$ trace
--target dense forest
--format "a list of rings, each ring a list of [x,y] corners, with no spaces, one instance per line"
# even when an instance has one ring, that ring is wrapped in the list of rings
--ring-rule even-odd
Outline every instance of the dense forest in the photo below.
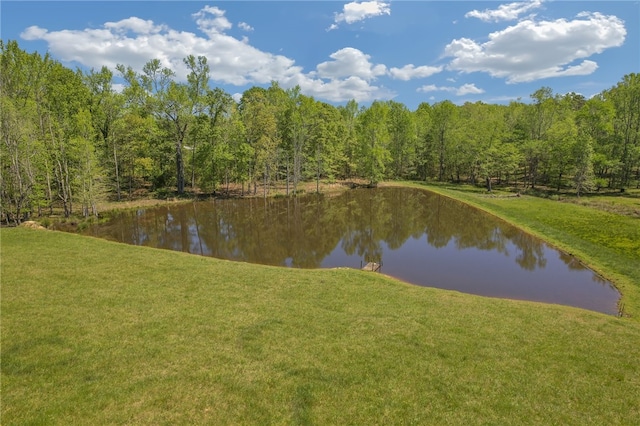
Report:
[[[24,52],[15,41],[0,42],[1,218],[5,223],[17,223],[34,215],[49,214],[58,209],[65,214],[97,215],[96,203],[107,198],[121,200],[149,192],[211,192],[229,190],[230,184],[244,192],[267,194],[272,185],[282,185],[289,194],[296,194],[301,181],[361,179],[373,184],[385,179],[403,179],[466,182],[488,186],[502,184],[530,188],[572,189],[578,195],[603,188],[640,187],[640,74],[626,74],[617,85],[589,99],[574,93],[559,95],[544,86],[531,95],[529,102],[514,101],[505,106],[479,102],[457,105],[449,101],[420,104],[414,112],[396,101],[376,101],[365,107],[353,101],[337,107],[302,94],[298,87],[285,90],[274,81],[268,88],[254,87],[244,92],[239,102],[220,88],[210,88],[208,58],[188,56],[183,61],[190,71],[187,82],[177,81],[174,73],[156,60],[149,61],[139,73],[123,63],[115,69],[71,70],[47,55]],[[114,78],[125,82],[124,89],[115,91]]]

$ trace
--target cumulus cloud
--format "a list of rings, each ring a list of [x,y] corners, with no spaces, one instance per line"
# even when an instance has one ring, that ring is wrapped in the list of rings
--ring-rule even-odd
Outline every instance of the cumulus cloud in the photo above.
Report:
[[[29,27],[22,32],[21,37],[27,40],[42,40],[48,43],[48,50],[56,57],[65,62],[74,62],[98,69],[104,65],[112,69],[118,64],[124,64],[138,71],[151,59],[159,59],[162,65],[173,70],[178,81],[185,81],[189,71],[183,63],[183,58],[190,55],[207,57],[211,69],[210,76],[213,81],[239,86],[251,84],[266,84],[277,80],[284,89],[300,85],[303,93],[331,101],[339,102],[354,99],[359,102],[377,99],[391,99],[394,93],[380,85],[372,83],[379,77],[387,74],[386,65],[371,63],[370,56],[354,48],[343,48],[330,55],[331,60],[319,64],[315,70],[307,73],[290,58],[260,50],[250,45],[247,37],[235,38],[225,33],[233,25],[225,16],[225,11],[215,7],[206,6],[192,15],[202,35],[177,30],[135,17],[105,23],[99,28],[52,31],[36,26]],[[251,26],[238,24],[239,28],[247,31]]]
[[[352,99],[359,101],[366,101],[376,99],[390,99],[395,95],[392,91],[372,83],[379,77],[387,75],[387,67],[382,64],[375,64],[370,61],[370,56],[355,48],[347,47],[330,54],[331,61],[323,62],[317,65],[316,70],[305,75],[300,74],[294,79],[285,83],[289,83],[289,86],[300,85],[302,90],[324,99],[337,102]]]
[[[417,91],[425,93],[437,91],[452,91],[456,89],[452,87],[441,87],[431,84],[429,85],[425,85],[418,88]]]
[[[282,86],[287,87],[300,86],[303,92],[319,98],[328,100],[334,102],[341,102],[353,99],[359,102],[377,99],[390,99],[394,97],[395,93],[384,87],[373,84],[358,76],[351,76],[339,79],[321,79],[312,77],[312,75],[298,74],[291,80],[285,82]]]
[[[105,24],[102,28],[94,29],[50,31],[37,27],[29,27],[20,36],[28,40],[41,39],[48,43],[50,51],[63,61],[74,61],[90,67],[99,68],[104,65],[114,69],[117,64],[122,63],[139,70],[151,59],[159,59],[164,67],[168,67],[175,71],[178,79],[185,80],[188,71],[181,60],[188,55],[207,56],[211,69],[211,76],[214,80],[235,85],[254,83],[262,84],[300,72],[301,68],[296,66],[293,60],[281,55],[276,55],[262,51],[248,44],[246,40],[237,39],[220,32],[231,25],[216,8],[207,8],[193,15],[199,28],[208,37],[200,37],[190,32],[178,31],[168,28],[148,25],[153,31],[147,29],[140,34],[129,24],[136,21],[130,18],[118,22]],[[215,9],[213,19],[208,18],[207,14]]]
[[[37,26],[30,26],[23,31],[20,35],[24,40],[30,40],[28,41],[43,39],[47,36],[48,30],[41,28]]]
[[[208,35],[214,35],[222,33],[232,27],[232,25],[225,16],[225,12],[217,7],[205,6],[204,8],[192,15],[198,25],[199,29]]]
[[[435,67],[425,66],[420,66],[416,67],[412,64],[408,64],[401,68],[392,67],[389,71],[389,74],[395,79],[406,81],[413,79],[420,78],[425,78],[440,72],[444,69],[442,66]]]
[[[125,33],[129,31],[140,34],[155,34],[165,29],[165,27],[161,25],[155,25],[151,20],[143,20],[136,17],[132,17],[116,22],[108,22],[104,24],[104,27],[119,33]]]
[[[238,92],[235,93],[231,95],[234,100],[239,103],[241,101],[243,94]]]
[[[112,85],[112,89],[117,93],[123,93],[126,86],[123,84],[119,83],[115,83]]]
[[[481,94],[485,92],[484,90],[476,87],[475,84],[464,84],[456,90],[456,95],[461,96],[469,94]]]
[[[250,25],[244,22],[239,22],[238,25],[238,27],[244,31],[250,32],[254,30],[254,28]]]
[[[351,24],[370,18],[386,14],[387,16],[391,14],[390,4],[379,0],[361,2],[355,1],[344,5],[342,13],[336,13],[334,17],[334,23],[326,30],[332,30],[338,28],[338,24],[344,22],[347,24]]]
[[[521,15],[531,10],[539,8],[542,4],[543,0],[533,0],[529,2],[517,2],[501,5],[496,9],[491,10],[486,8],[484,11],[473,10],[464,14],[467,18],[471,17],[479,19],[486,22],[495,22],[513,20],[517,19]]]
[[[445,47],[445,56],[453,58],[447,68],[465,73],[478,72],[485,72],[495,77],[506,78],[508,83],[528,82],[551,77],[592,74],[597,68],[597,62],[585,59],[609,48],[621,46],[627,36],[624,22],[615,16],[609,16],[598,13],[581,12],[573,20],[559,19],[551,21],[538,21],[527,19],[505,29],[489,34],[488,42],[480,43],[467,38],[455,39]]]
[[[432,92],[441,91],[453,93],[457,96],[462,96],[470,94],[481,94],[485,92],[484,90],[479,88],[475,86],[472,82],[471,84],[465,84],[459,87],[446,86],[426,85],[422,86],[416,90],[419,92],[426,93]]]
[[[322,78],[327,78],[334,79],[354,76],[366,81],[370,81],[381,75],[385,75],[387,71],[386,66],[381,64],[375,65],[369,61],[370,57],[359,50],[351,47],[347,47],[334,52],[329,56],[334,60],[321,63],[317,65],[317,75]]]

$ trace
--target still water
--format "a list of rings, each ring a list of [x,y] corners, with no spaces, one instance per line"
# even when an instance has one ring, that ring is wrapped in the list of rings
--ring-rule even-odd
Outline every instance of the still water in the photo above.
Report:
[[[464,204],[423,190],[402,188],[353,189],[333,196],[311,195],[296,198],[224,199],[119,212],[107,223],[87,228],[86,234],[130,244],[149,246],[238,261],[302,268],[360,267],[368,261],[382,262],[382,272],[410,283],[487,296],[537,301],[575,306],[616,315],[619,294],[613,286],[570,256],[496,218]]]

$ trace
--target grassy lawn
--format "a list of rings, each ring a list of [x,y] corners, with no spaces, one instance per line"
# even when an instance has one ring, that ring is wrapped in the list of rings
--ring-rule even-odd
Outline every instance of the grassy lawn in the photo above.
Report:
[[[404,284],[379,274],[345,269],[309,271],[252,265],[116,243],[59,232],[18,228],[0,230],[1,302],[2,424],[154,424],[316,424],[365,425],[374,424],[459,425],[496,424],[629,425],[640,417],[640,322],[568,307],[486,298]],[[497,200],[461,193],[479,205],[515,215],[522,200]],[[543,212],[531,213],[530,229],[545,221]],[[629,243],[606,248],[612,252],[628,253]]]
[[[640,208],[640,193],[633,193],[626,197],[610,195],[583,197],[579,199],[575,197],[556,200],[528,196],[514,197],[512,193],[496,191],[492,194],[487,194],[485,190],[469,185],[458,185],[411,183],[395,183],[401,185],[424,188],[455,198],[494,214],[540,237],[566,252],[573,254],[590,267],[614,283],[622,293],[621,306],[625,315],[640,321],[640,218],[636,215]]]

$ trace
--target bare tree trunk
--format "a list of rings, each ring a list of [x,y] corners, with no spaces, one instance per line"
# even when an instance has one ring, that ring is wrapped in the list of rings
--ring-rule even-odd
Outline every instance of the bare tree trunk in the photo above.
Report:
[[[177,128],[176,151],[177,190],[180,195],[184,194],[185,182],[184,162],[182,150],[183,145],[187,132],[188,124],[184,124],[184,126],[180,127],[179,122],[174,122]]]
[[[52,215],[53,213],[53,197],[51,185],[51,177],[49,167],[49,163],[45,156],[46,179],[47,187],[47,196],[49,207],[49,214]]]
[[[318,160],[317,163],[316,183],[316,192],[319,193],[320,193],[319,188],[320,168],[320,160]]]
[[[119,170],[117,154],[116,144],[114,142],[113,150],[115,169],[116,184],[117,198],[118,201],[121,201],[121,192],[120,181]]]
[[[192,167],[191,180],[191,186],[193,190],[195,187],[195,167],[196,147],[196,140],[194,137],[193,143],[192,154],[191,169]]]
[[[263,196],[266,200],[267,192],[267,177],[268,169],[265,165],[265,170],[263,174]]]
[[[184,165],[182,153],[182,141],[181,139],[176,142],[176,159],[177,181],[177,190],[178,194],[184,194]]]

